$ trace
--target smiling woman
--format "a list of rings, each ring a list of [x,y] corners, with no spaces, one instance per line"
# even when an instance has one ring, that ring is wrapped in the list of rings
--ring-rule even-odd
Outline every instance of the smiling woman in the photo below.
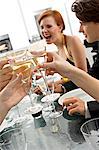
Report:
[[[73,65],[74,65],[79,68],[85,71],[87,71],[87,65],[86,58],[85,49],[83,45],[78,37],[65,34],[64,33],[65,28],[65,24],[62,16],[60,12],[56,10],[47,10],[40,14],[38,21],[39,24],[42,37],[44,38],[47,44],[55,44],[58,50],[58,54],[64,59],[71,63]],[[67,87],[66,86],[66,91],[72,90],[73,89],[78,87],[76,86],[70,82],[69,82],[70,80],[66,78],[67,79],[62,78],[61,80],[57,81],[57,83],[55,83],[55,92],[63,92],[63,90],[61,84],[62,84],[66,83]],[[68,86],[67,84],[68,82]]]

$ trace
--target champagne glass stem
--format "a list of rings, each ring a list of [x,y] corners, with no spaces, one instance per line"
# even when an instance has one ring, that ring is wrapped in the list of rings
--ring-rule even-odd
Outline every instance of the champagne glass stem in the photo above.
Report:
[[[31,83],[31,87],[29,93],[28,94],[30,98],[31,106],[34,106],[36,102],[34,101],[32,93],[33,94],[33,89],[35,85],[34,85],[35,83],[34,83],[34,79],[32,78],[32,83]],[[36,82],[36,81],[35,82]]]
[[[48,86],[46,77],[42,72],[40,69],[40,73],[44,81],[46,88],[46,90],[47,94],[51,94],[51,93]]]
[[[29,94],[31,105],[32,106],[34,106],[34,104],[32,100],[32,90],[30,88]]]
[[[54,80],[52,76],[52,91],[51,89],[52,98],[53,100],[54,88]],[[56,112],[55,105],[54,106],[54,101],[51,102],[53,108],[54,114]]]

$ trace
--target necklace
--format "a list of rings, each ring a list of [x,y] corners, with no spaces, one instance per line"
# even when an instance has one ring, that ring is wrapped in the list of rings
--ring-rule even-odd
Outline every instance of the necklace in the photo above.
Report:
[[[58,49],[58,54],[67,60],[68,59],[73,62],[74,62],[72,57],[69,53],[69,52],[67,48],[66,35],[63,35],[62,38],[62,45],[61,49]]]
[[[66,39],[65,35],[62,35],[62,43],[59,49],[59,46],[58,49],[58,54],[64,58],[67,59],[69,54],[68,54],[66,46],[66,41],[65,37]]]

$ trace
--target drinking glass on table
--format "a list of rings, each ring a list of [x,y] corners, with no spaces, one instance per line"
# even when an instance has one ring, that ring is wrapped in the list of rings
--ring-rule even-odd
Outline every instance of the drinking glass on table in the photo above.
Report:
[[[86,141],[89,146],[90,150],[99,150],[99,118],[93,118],[95,119],[91,119],[85,122],[81,127],[81,131]]]
[[[24,134],[23,129],[20,127],[10,127],[5,129],[4,129],[0,135],[0,149],[3,150],[27,150],[27,147],[26,138]]]
[[[47,107],[44,108],[44,111],[50,111],[49,117],[52,118],[57,118],[62,115],[63,112],[61,111],[56,110],[56,105],[55,104],[57,103],[57,99],[60,97],[60,93],[54,93],[54,77],[52,76],[50,76],[48,82],[47,80],[47,85],[48,85],[50,81],[51,87],[52,88],[47,87],[49,88],[49,93],[45,94],[47,95],[40,100],[44,103],[47,103],[48,104]]]

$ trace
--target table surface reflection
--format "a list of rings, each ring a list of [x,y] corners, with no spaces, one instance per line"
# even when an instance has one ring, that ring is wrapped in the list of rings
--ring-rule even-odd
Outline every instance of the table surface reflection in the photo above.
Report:
[[[33,150],[31,149],[40,150],[52,150],[50,149],[57,150],[79,150],[87,149],[86,143],[83,138],[79,130],[81,125],[83,121],[78,119],[79,120],[70,120],[72,121],[65,119],[62,115],[58,120],[61,128],[59,132],[55,133],[52,133],[51,131],[51,127],[49,119],[45,119],[46,123],[46,126],[42,127],[35,127],[35,121],[33,117],[32,117],[30,121],[29,121],[25,124],[24,124],[23,128],[25,133],[28,147],[28,150]],[[36,121],[40,122],[37,120],[36,120]]]
[[[46,120],[46,126],[42,127],[39,126],[41,126],[41,122],[40,119],[35,119],[31,116],[29,117],[32,119],[25,124],[23,126],[26,137],[26,138],[28,145],[28,150],[33,150],[31,149],[40,150],[74,150],[81,150],[85,149],[86,150],[88,146],[86,146],[86,142],[85,142],[83,137],[80,131],[80,126],[85,122],[84,118],[80,118],[80,117],[74,120],[68,120],[66,119],[62,116],[58,118],[59,123],[60,127],[60,131],[56,133],[52,133],[51,130],[51,126],[49,117],[44,117],[43,115],[45,122]],[[69,145],[71,148],[68,149]],[[40,102],[40,99],[39,100]]]
[[[39,126],[39,122],[41,124],[40,120],[38,119],[35,120],[32,116],[33,115],[29,115],[29,119],[23,123],[22,127],[24,131],[26,137],[27,145],[27,150],[52,150],[50,149],[55,150],[84,150],[82,149],[87,150],[88,148],[88,147],[82,136],[80,131],[80,127],[83,123],[85,120],[79,117],[79,119],[73,120],[68,120],[61,116],[58,119],[58,121],[60,128],[59,132],[55,133],[52,133],[51,130],[51,126],[49,117],[45,117],[43,116],[46,123],[46,126],[43,127]],[[23,106],[21,107],[25,107],[24,103],[22,103]],[[38,125],[37,127],[35,123],[38,123]]]

